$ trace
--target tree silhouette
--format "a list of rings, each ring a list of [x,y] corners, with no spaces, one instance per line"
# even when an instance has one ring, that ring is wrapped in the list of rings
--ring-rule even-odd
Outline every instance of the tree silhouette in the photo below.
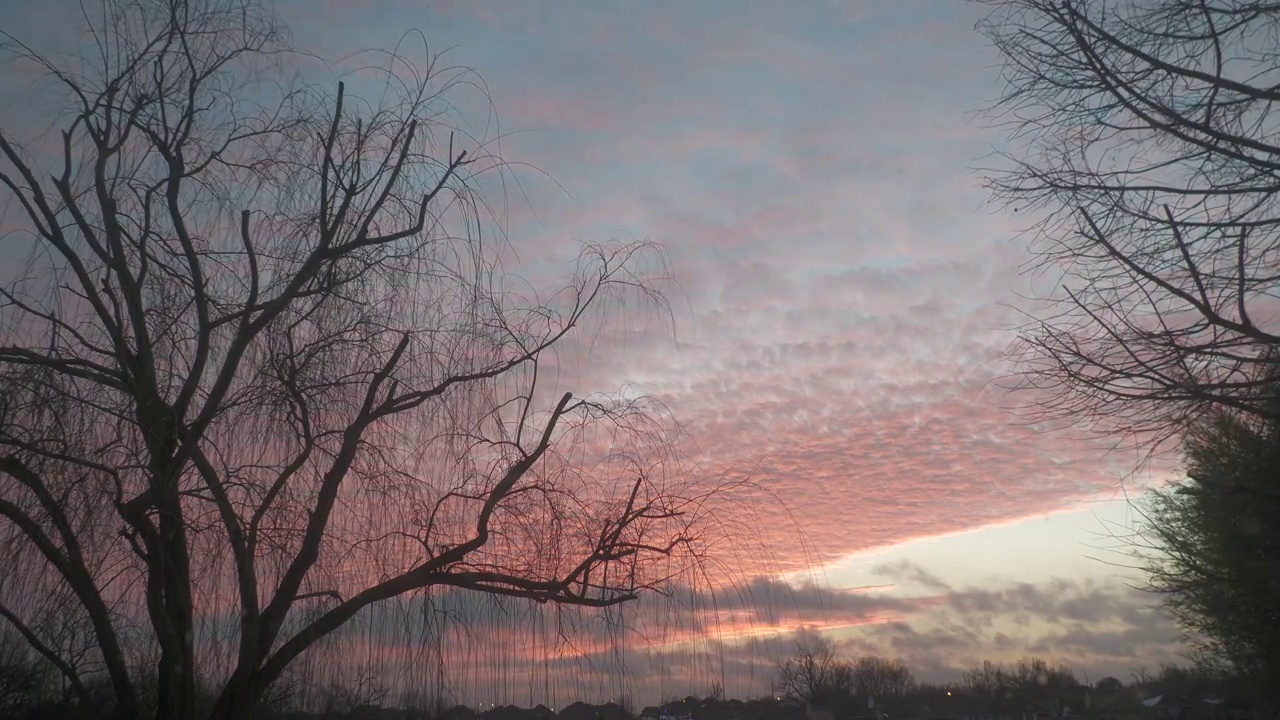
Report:
[[[853,685],[855,694],[862,696],[870,696],[874,698],[902,697],[914,686],[910,669],[901,661],[874,656],[863,656],[852,661]]]
[[[1118,693],[1124,689],[1124,683],[1117,678],[1108,676],[1094,683],[1094,689],[1104,693],[1111,694]]]
[[[354,76],[373,96],[305,81],[307,56],[293,52],[271,14],[253,0],[120,0],[86,15],[88,51],[66,62],[4,34],[4,51],[42,73],[67,109],[35,126],[57,128],[56,141],[23,145],[15,128],[0,129],[0,183],[7,247],[28,250],[30,261],[0,285],[0,526],[6,549],[0,615],[61,675],[90,711],[133,718],[153,711],[143,687],[153,675],[156,718],[194,718],[200,682],[214,689],[213,716],[241,719],[307,649],[372,605],[439,586],[585,607],[624,603],[681,571],[696,551],[700,498],[683,498],[665,471],[674,458],[662,409],[640,398],[555,393],[545,367],[581,325],[627,299],[663,306],[646,243],[587,247],[566,286],[543,293],[503,272],[501,243],[488,239],[480,176],[504,168],[479,140],[460,150],[448,128],[444,93],[478,83],[465,72],[413,64],[398,54],[371,53]],[[77,643],[48,627],[49,603],[63,600]],[[105,706],[87,689],[107,677],[114,705]]]
[[[1189,436],[1186,447],[1186,479],[1144,500],[1137,548],[1150,575],[1150,588],[1165,596],[1167,605],[1182,625],[1191,631],[1205,661],[1249,681],[1273,702],[1280,699],[1280,629],[1280,533],[1271,519],[1280,511],[1280,490],[1276,484],[1276,468],[1280,467],[1280,422],[1258,419],[1244,413],[1219,411],[1204,417]]]
[[[813,634],[797,640],[796,647],[792,655],[781,662],[776,669],[774,681],[775,692],[821,705],[848,698],[854,690],[854,679],[853,666],[849,662],[838,658],[830,641],[821,635]]]
[[[1029,657],[1009,665],[984,661],[982,666],[971,668],[963,672],[961,685],[965,692],[979,701],[987,711],[999,709],[1018,712],[1029,709],[1059,714],[1069,692],[1078,688],[1080,684],[1070,667],[1064,664],[1052,665],[1043,658]]]
[[[9,627],[0,633],[0,717],[19,717],[40,702],[53,697],[53,668],[36,656],[26,642]]]
[[[968,695],[978,700],[984,708],[989,709],[996,700],[1002,696],[1003,681],[1002,677],[1003,667],[988,660],[980,666],[969,668],[962,672],[961,686]]]
[[[1054,288],[1043,292],[1014,350],[1020,365],[1017,387],[1031,391],[1029,409],[1037,418],[1064,419],[1107,434],[1124,433],[1151,449],[1179,436],[1206,408],[1223,407],[1271,418],[1274,412],[1258,394],[1260,369],[1274,367],[1280,332],[1275,323],[1280,221],[1276,201],[1280,180],[1280,131],[1271,119],[1280,96],[1280,46],[1274,42],[1280,6],[1259,0],[1225,3],[1153,0],[1124,3],[1090,3],[1077,0],[990,0],[995,9],[981,26],[1003,57],[1006,88],[991,114],[1010,130],[1010,143],[988,178],[996,199],[1035,219],[1030,232],[1034,270]]]

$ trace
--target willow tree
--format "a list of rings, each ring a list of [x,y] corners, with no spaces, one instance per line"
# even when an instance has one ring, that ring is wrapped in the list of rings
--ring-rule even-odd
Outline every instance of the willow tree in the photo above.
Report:
[[[1215,407],[1272,418],[1273,410],[1259,391],[1273,368],[1280,337],[1276,319],[1280,258],[1280,127],[1274,122],[1280,84],[1280,4],[1258,0],[1134,0],[985,0],[994,10],[981,26],[1003,59],[1004,91],[991,115],[1011,132],[1000,164],[988,175],[995,198],[1031,218],[1032,267],[1053,282],[1017,343],[1021,382],[1036,414],[1094,427],[1105,433],[1128,433],[1150,447],[1180,436],[1201,413]]]
[[[251,0],[109,0],[84,15],[87,50],[71,60],[38,51],[30,40],[5,34],[3,48],[24,72],[35,69],[64,103],[59,113],[0,129],[0,206],[6,209],[3,253],[29,261],[3,277],[0,358],[0,532],[5,546],[0,614],[59,674],[86,709],[130,718],[153,712],[141,689],[154,679],[154,713],[159,718],[244,717],[297,657],[371,605],[440,587],[584,606],[613,606],[658,586],[696,551],[695,502],[680,497],[664,469],[673,456],[664,416],[643,399],[550,393],[545,366],[581,324],[625,300],[662,304],[647,245],[591,246],[583,252],[563,287],[511,292],[499,245],[488,242],[480,173],[502,167],[478,144],[462,149],[447,131],[444,95],[471,80],[385,52],[359,68],[357,81],[376,95],[311,82],[270,11]],[[198,687],[213,687],[212,706],[198,707]],[[92,699],[105,677],[114,702]]]

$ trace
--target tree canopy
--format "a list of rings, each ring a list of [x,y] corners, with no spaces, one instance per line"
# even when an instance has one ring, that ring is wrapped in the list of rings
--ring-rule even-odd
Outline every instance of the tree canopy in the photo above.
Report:
[[[1272,121],[1280,83],[1280,6],[1263,0],[1091,2],[1076,0],[989,0],[993,12],[980,26],[1002,57],[1005,89],[989,115],[1010,137],[986,175],[995,199],[1029,219],[1030,268],[1041,283],[1013,353],[1020,366],[1013,386],[1028,391],[1026,407],[1037,418],[1059,419],[1109,435],[1122,434],[1151,449],[1178,437],[1206,410],[1225,407],[1269,418],[1275,410],[1257,395],[1262,375],[1275,366],[1280,330],[1276,325],[1280,226],[1280,128]]]
[[[1141,535],[1152,588],[1165,596],[1172,611],[1198,645],[1203,658],[1218,667],[1251,679],[1260,687],[1275,689],[1280,678],[1280,579],[1280,531],[1273,519],[1280,513],[1280,421],[1258,419],[1238,413],[1218,412],[1204,418],[1188,436],[1186,447],[1186,479],[1169,488],[1158,489],[1145,501]]]

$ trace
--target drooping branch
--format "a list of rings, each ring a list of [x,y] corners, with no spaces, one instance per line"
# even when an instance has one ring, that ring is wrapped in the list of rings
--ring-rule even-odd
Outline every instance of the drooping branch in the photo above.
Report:
[[[78,553],[69,548],[64,552],[30,515],[10,501],[0,498],[0,515],[18,527],[51,566],[66,580],[89,615],[109,674],[121,708],[136,711],[136,697],[129,679],[122,648],[107,607],[92,579],[88,570],[79,559]]]

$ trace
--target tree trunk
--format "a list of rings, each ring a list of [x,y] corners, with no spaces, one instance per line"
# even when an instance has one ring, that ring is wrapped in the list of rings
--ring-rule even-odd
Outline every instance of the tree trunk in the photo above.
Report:
[[[166,634],[168,642],[163,643],[158,673],[157,720],[192,720],[195,715],[194,609],[191,594],[189,554],[176,472],[163,472],[168,468],[162,468],[161,494],[159,518],[159,547],[161,552],[156,569],[161,575],[163,628],[156,627],[157,632]]]
[[[261,691],[251,674],[246,674],[238,670],[228,681],[216,701],[209,720],[245,720],[250,717],[261,698]]]

